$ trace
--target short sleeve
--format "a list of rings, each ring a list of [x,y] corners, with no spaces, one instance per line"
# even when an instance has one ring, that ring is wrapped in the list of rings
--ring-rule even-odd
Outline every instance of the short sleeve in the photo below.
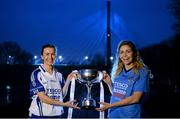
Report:
[[[39,77],[40,70],[34,70],[36,71],[32,72],[31,76],[30,85],[30,91],[29,89],[30,93],[30,97],[31,96],[35,95],[39,92],[45,91],[45,89],[41,82],[40,81],[40,75]]]
[[[149,90],[149,74],[147,70],[145,69],[141,70],[139,72],[139,79],[135,82],[134,87],[134,92],[138,91],[141,92],[148,92]]]

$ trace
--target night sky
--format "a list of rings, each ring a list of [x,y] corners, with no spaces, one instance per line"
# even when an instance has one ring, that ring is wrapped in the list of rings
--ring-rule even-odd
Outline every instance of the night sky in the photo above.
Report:
[[[105,54],[106,38],[106,0],[17,0],[0,0],[0,42],[7,41],[15,41],[24,49],[34,55],[40,55],[40,49],[43,44],[48,43],[52,43],[56,45],[58,49],[58,55],[62,55],[65,61],[78,61],[82,59],[86,56],[92,56],[97,53],[104,55]],[[173,16],[170,13],[167,8],[170,0],[111,0],[111,29],[112,35],[111,39],[112,49],[112,55],[116,51],[117,43],[121,40],[128,39],[133,41],[139,49],[140,48],[145,47],[149,45],[160,43],[161,41],[166,40],[173,35],[172,26],[174,22]]]

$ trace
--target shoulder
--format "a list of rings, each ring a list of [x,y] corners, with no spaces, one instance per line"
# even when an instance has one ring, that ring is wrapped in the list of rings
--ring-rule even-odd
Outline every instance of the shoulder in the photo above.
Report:
[[[56,74],[57,75],[62,76],[62,73],[60,72],[56,69],[54,69]]]
[[[139,76],[142,78],[149,79],[149,69],[146,67],[142,67],[144,68],[139,69]]]
[[[42,71],[38,68],[36,68],[36,69],[32,71],[31,75],[36,75]]]
[[[147,67],[143,67],[139,69],[139,73],[142,74],[143,74],[147,75],[149,71],[149,69]]]
[[[58,79],[62,79],[63,77],[62,73],[55,69],[55,74],[57,78],[58,76]]]

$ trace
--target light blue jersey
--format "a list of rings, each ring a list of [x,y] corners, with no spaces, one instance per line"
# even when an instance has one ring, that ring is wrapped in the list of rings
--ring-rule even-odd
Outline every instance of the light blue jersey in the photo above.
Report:
[[[131,70],[127,71],[126,72],[124,68],[121,73],[114,79],[113,84],[113,92],[110,103],[112,103],[120,101],[125,98],[129,97],[130,96],[135,92],[147,92],[149,88],[149,79],[148,70],[144,68],[142,69],[140,69],[138,74],[137,75],[132,68]],[[125,106],[120,106],[109,109],[109,113],[108,117],[111,118],[128,118],[132,117],[137,118],[141,116],[141,106],[138,102],[137,104],[133,104]]]
[[[32,72],[31,76],[30,89],[30,93],[32,96],[32,101],[29,109],[30,115],[31,117],[31,114],[38,116],[58,116],[62,115],[63,111],[63,107],[62,106],[58,106],[47,104],[42,102],[37,95],[38,92],[44,92],[47,96],[56,100],[63,101],[62,93],[62,89],[64,81],[64,80],[61,73],[60,73],[55,70],[54,70],[52,75],[48,73],[43,65],[40,65],[39,68],[38,68]]]

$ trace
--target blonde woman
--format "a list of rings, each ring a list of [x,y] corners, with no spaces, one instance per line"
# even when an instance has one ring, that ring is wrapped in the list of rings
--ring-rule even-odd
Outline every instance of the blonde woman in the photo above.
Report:
[[[100,102],[103,106],[99,108],[96,108],[97,111],[103,111],[109,108],[108,113],[108,118],[132,118],[130,117],[136,118],[141,117],[141,100],[143,96],[143,94],[147,92],[149,87],[149,77],[148,68],[144,65],[134,44],[130,41],[123,41],[119,43],[117,50],[117,57],[112,69],[111,78],[110,77],[105,71],[104,74],[104,80],[108,85],[112,87],[112,94],[111,98],[110,103]]]

